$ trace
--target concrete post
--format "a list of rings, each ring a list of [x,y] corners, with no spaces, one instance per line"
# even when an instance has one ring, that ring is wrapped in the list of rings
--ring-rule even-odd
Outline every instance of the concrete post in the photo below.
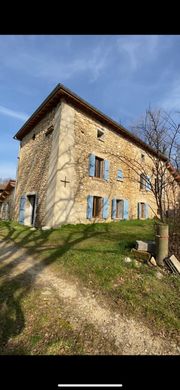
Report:
[[[168,253],[169,235],[169,226],[165,224],[157,224],[156,244],[156,260],[158,265],[160,266],[164,266],[163,260],[167,257],[168,257]]]

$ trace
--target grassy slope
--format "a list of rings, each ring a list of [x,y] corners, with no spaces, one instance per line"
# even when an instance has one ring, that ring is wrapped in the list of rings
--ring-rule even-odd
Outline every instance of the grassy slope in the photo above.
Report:
[[[154,329],[155,333],[162,331],[176,338],[180,324],[179,301],[180,281],[178,277],[174,276],[164,276],[162,280],[157,279],[156,274],[157,270],[149,268],[147,265],[141,264],[138,268],[134,261],[131,263],[124,263],[124,255],[132,256],[130,251],[133,246],[136,239],[153,239],[153,221],[123,221],[118,223],[86,225],[67,225],[57,229],[46,231],[37,230],[32,232],[30,229],[14,223],[0,222],[0,237],[11,238],[19,245],[25,247],[32,254],[42,260],[44,265],[49,265],[51,269],[58,275],[63,273],[71,278],[78,277],[80,284],[87,286],[94,290],[94,293],[108,300],[111,305],[117,310],[130,314],[144,322]],[[23,299],[22,306],[28,318],[30,310],[28,302],[31,302],[31,306],[35,305],[34,310],[36,311],[35,301],[32,294],[28,293]],[[75,347],[70,348],[70,353],[83,353],[80,340]],[[46,328],[51,326],[51,318],[47,314],[47,310],[45,310]],[[73,339],[71,332],[68,338]],[[39,325],[39,332],[41,332],[41,325]],[[39,340],[35,338],[35,345]],[[31,345],[26,350],[31,350]]]

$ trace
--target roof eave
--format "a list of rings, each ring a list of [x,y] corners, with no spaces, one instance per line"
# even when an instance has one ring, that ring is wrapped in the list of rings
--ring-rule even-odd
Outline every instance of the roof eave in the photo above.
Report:
[[[13,138],[18,140],[22,140],[25,135],[29,133],[28,129],[33,126],[33,121],[37,122],[39,117],[43,117],[44,113],[48,112],[48,109],[53,105],[58,102],[62,96],[69,99],[74,104],[78,105],[82,108],[94,115],[103,123],[111,125],[116,132],[129,139],[136,144],[146,150],[151,154],[157,156],[157,153],[156,151],[139,138],[132,134],[128,130],[100,111],[81,98],[70,90],[62,85],[63,84],[58,84],[54,89],[48,96],[31,116],[20,129]],[[168,161],[167,157],[160,152],[158,155],[163,161]]]

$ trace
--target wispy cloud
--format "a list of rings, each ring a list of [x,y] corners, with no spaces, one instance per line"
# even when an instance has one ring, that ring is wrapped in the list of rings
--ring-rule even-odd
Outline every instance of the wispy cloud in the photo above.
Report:
[[[126,66],[129,65],[132,70],[136,70],[145,62],[150,59],[153,60],[157,57],[158,53],[159,36],[153,35],[151,36],[122,36],[117,39],[117,45],[119,52],[123,58],[124,55],[126,62]]]
[[[0,105],[0,114],[8,116],[19,119],[23,121],[28,119],[29,116],[26,114],[22,112],[15,111],[6,107]]]
[[[86,56],[77,58],[73,58],[69,61],[66,61],[62,58],[53,58],[51,59],[47,58],[45,54],[42,54],[38,56],[33,56],[28,54],[24,55],[23,61],[22,62],[24,65],[28,63],[32,65],[28,68],[28,72],[33,73],[33,76],[48,79],[52,81],[64,80],[65,81],[71,79],[77,75],[87,72],[90,79],[90,81],[96,81],[100,75],[103,69],[106,67],[109,50],[110,48],[104,50],[99,46]]]
[[[94,46],[85,47],[83,51],[75,50],[75,46],[73,46],[73,50],[69,51],[69,47],[72,45],[72,40],[65,40],[66,44],[66,48],[63,44],[64,53],[57,49],[60,45],[60,40],[58,46],[58,39],[56,36],[56,45],[54,46],[55,53],[51,53],[52,49],[48,46],[48,48],[43,46],[43,40],[41,43],[41,50],[37,45],[31,46],[28,39],[28,46],[26,40],[23,41],[21,36],[20,45],[16,45],[16,55],[12,56],[11,53],[11,61],[9,61],[9,52],[7,52],[7,48],[3,46],[3,52],[7,54],[1,59],[1,67],[18,71],[29,77],[44,79],[51,82],[64,81],[71,79],[86,72],[90,81],[96,81],[106,67],[110,58],[109,54],[112,49],[110,45],[107,45],[105,40],[98,43]],[[37,37],[31,37],[31,40],[36,39],[38,43]],[[15,46],[12,44],[12,50],[15,50]],[[0,41],[0,46],[4,43]]]

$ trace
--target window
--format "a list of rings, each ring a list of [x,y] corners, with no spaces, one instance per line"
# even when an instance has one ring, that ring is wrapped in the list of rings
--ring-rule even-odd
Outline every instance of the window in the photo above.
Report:
[[[123,181],[123,173],[121,169],[119,169],[117,173],[117,180],[119,181]]]
[[[87,197],[87,218],[90,219],[94,217],[98,217],[100,218],[107,219],[109,214],[109,201],[108,197],[105,197],[105,198],[89,195]]]
[[[141,202],[139,202],[138,205],[138,218],[140,219],[144,219],[148,218],[149,210],[149,208],[148,204]]]
[[[93,217],[101,217],[102,215],[102,210],[103,204],[102,202],[103,198],[101,197],[94,196],[93,199]]]
[[[51,133],[52,135],[52,133],[54,129],[53,125],[51,126],[46,130],[45,135],[45,136],[49,136]]]
[[[110,162],[107,160],[105,160],[94,155],[95,154],[90,154],[89,157],[89,176],[103,179],[107,181],[109,180],[109,168]]]
[[[129,219],[129,203],[128,199],[112,199],[112,219],[125,219],[125,220]]]
[[[143,174],[141,174],[140,177],[140,189],[146,189],[146,176]]]
[[[141,154],[141,161],[144,162],[145,160],[145,155],[143,154]]]
[[[98,157],[95,157],[95,174],[94,176],[96,177],[103,178],[104,174],[104,160]]]
[[[125,218],[124,217],[124,201],[122,200],[116,200],[116,218],[121,219]]]
[[[145,210],[145,203],[140,203],[141,207],[141,218],[145,218],[146,217]]]
[[[37,135],[33,134],[32,139],[35,140],[36,136]]]
[[[100,140],[104,141],[104,135],[105,137],[104,132],[104,131],[99,129],[97,129],[97,138]]]

